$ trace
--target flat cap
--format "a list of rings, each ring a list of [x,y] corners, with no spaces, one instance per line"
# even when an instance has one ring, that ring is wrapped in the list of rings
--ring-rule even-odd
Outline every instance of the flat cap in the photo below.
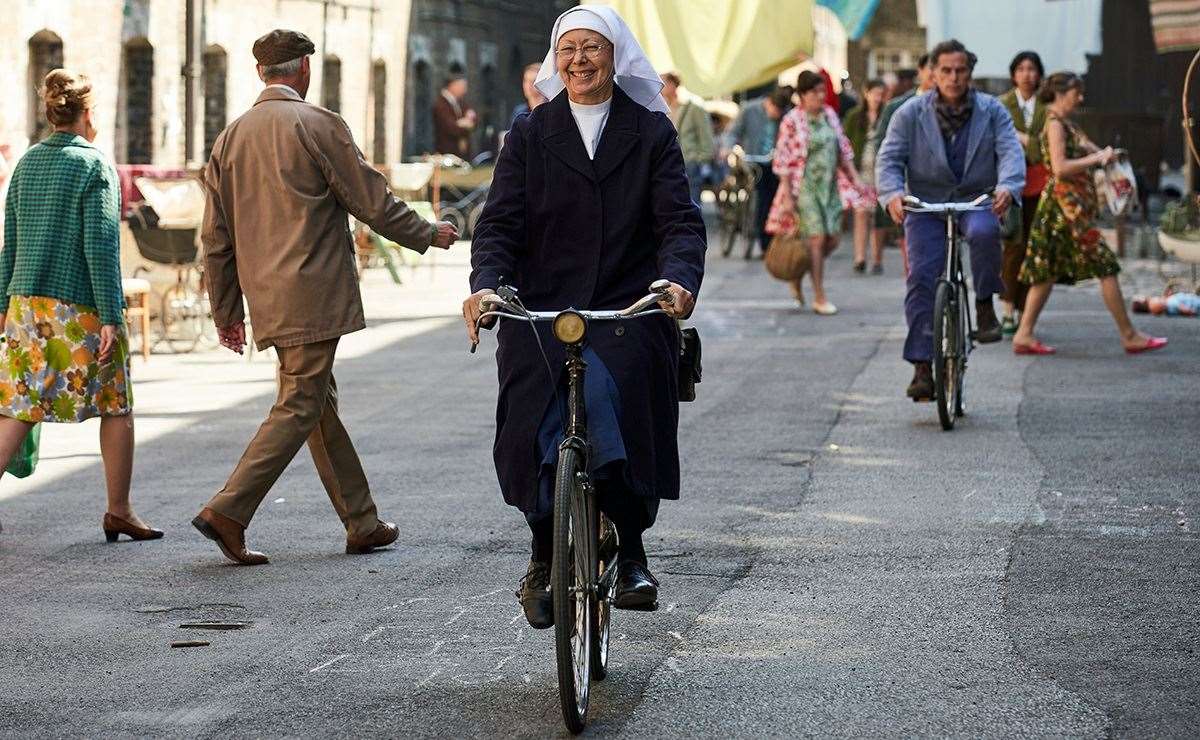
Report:
[[[315,53],[315,45],[304,33],[281,29],[276,29],[266,34],[255,41],[252,48],[252,52],[258,63],[264,66],[279,64]]]

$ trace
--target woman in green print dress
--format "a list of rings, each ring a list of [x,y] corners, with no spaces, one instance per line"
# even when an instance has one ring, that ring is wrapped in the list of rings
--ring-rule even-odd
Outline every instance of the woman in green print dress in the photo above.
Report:
[[[5,332],[0,365],[0,469],[6,466],[35,422],[77,423],[100,416],[100,445],[104,464],[108,499],[102,527],[110,543],[123,533],[135,539],[158,539],[163,533],[147,526],[135,513],[129,500],[134,444],[131,382],[119,262],[119,189],[115,169],[93,145],[92,86],[86,76],[59,69],[47,74],[42,92],[47,116],[56,129],[47,139],[33,146],[16,166],[5,202],[4,249],[0,253],[0,287],[7,305],[0,317]]]
[[[823,281],[825,258],[838,246],[843,208],[866,208],[875,204],[855,168],[853,149],[842,129],[836,112],[825,104],[824,80],[819,74],[806,70],[799,73],[796,89],[800,103],[781,119],[772,170],[781,180],[765,226],[767,233],[795,235],[808,243],[811,260],[810,275],[814,292],[813,311],[820,315],[834,315],[838,308],[826,298]],[[799,280],[791,285],[797,301],[803,303]]]
[[[1055,283],[1073,284],[1082,280],[1098,277],[1104,301],[1116,324],[1123,347],[1130,354],[1163,348],[1167,339],[1143,335],[1134,328],[1129,318],[1117,278],[1120,268],[1117,258],[1105,243],[1095,222],[1100,207],[1090,172],[1093,167],[1106,164],[1115,156],[1112,147],[1100,149],[1090,142],[1070,119],[1070,114],[1083,102],[1083,82],[1079,76],[1068,72],[1057,72],[1045,80],[1040,96],[1048,104],[1047,121],[1041,134],[1043,151],[1050,166],[1051,176],[1041,196],[1030,233],[1028,250],[1019,275],[1020,282],[1030,285],[1019,327],[1012,340],[1015,354],[1053,355],[1055,349],[1040,342],[1034,335],[1036,323]]]

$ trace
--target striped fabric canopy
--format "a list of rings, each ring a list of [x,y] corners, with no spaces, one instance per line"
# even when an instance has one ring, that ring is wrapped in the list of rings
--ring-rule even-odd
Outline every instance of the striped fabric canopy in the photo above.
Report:
[[[1200,48],[1200,0],[1150,0],[1153,30],[1156,47],[1159,52],[1186,51]]]

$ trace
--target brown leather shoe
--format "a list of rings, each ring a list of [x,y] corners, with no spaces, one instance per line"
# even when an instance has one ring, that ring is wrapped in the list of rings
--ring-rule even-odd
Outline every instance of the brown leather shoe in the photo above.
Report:
[[[245,528],[237,522],[206,507],[191,522],[201,534],[217,543],[224,555],[233,562],[243,565],[254,565],[265,564],[270,562],[265,554],[247,549],[244,538]]]
[[[363,538],[356,538],[348,535],[346,542],[346,554],[362,554],[371,552],[373,549],[388,546],[398,539],[398,527],[393,523],[380,521],[373,532]]]
[[[124,519],[115,516],[109,513],[105,513],[102,523],[102,527],[106,537],[107,542],[112,543],[117,541],[120,534],[124,534],[135,540],[149,540],[158,539],[164,537],[164,532],[153,528],[136,526]]]

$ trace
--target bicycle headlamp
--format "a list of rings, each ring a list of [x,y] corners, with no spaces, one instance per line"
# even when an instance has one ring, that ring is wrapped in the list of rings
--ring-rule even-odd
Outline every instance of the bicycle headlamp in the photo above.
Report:
[[[586,334],[586,321],[578,312],[571,310],[565,310],[558,314],[553,321],[552,328],[555,337],[561,342],[568,344],[574,344],[580,342]]]

